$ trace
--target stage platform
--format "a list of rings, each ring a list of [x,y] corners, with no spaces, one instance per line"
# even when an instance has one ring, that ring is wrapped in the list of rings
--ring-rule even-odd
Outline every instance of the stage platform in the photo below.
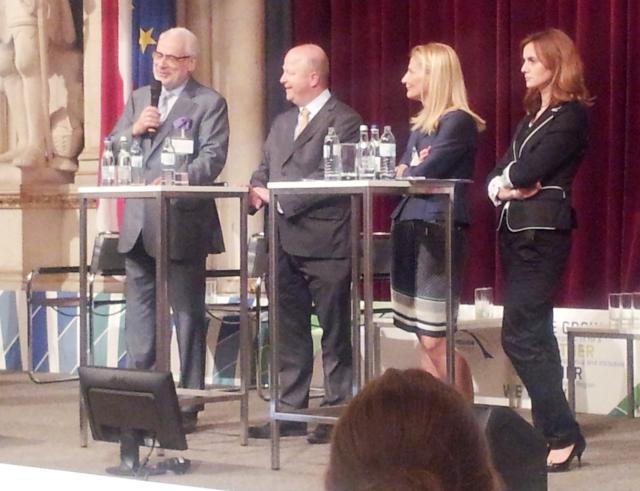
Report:
[[[166,457],[181,455],[192,460],[190,473],[183,475],[168,474],[148,478],[153,482],[231,491],[268,490],[287,491],[319,491],[323,489],[323,478],[329,451],[329,445],[309,445],[304,438],[284,438],[281,445],[281,471],[270,470],[269,441],[250,440],[248,447],[239,445],[238,402],[226,402],[209,405],[202,414],[198,432],[187,436],[189,448],[186,452],[166,451]],[[79,446],[78,425],[78,382],[35,386],[24,373],[0,372],[0,463],[102,475],[106,467],[116,464],[118,459],[118,445],[91,441],[86,449]],[[623,417],[579,414],[579,419],[588,442],[582,467],[565,474],[549,475],[549,489],[575,491],[594,489],[601,491],[628,491],[640,489],[640,419],[633,420]],[[71,476],[68,488],[64,487],[64,480],[50,479],[51,474],[36,472],[28,473],[30,480],[51,489],[77,489],[75,476]],[[250,405],[251,422],[256,423],[266,421],[267,404],[252,394]],[[0,465],[0,476],[4,490],[24,489],[24,482],[7,482],[9,469]],[[85,476],[87,488],[92,490],[92,478]],[[141,458],[146,454],[146,449],[141,448]],[[529,413],[523,410],[522,415],[528,419]],[[155,462],[160,459],[154,455],[150,461]],[[124,487],[114,480],[114,486]],[[11,473],[22,471],[11,468]]]

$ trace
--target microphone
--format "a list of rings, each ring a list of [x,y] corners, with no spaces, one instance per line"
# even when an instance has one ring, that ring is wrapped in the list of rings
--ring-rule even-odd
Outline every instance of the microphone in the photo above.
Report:
[[[159,99],[161,94],[162,86],[161,82],[155,79],[153,79],[150,86],[151,96],[151,100],[150,104],[154,107],[158,108]],[[157,133],[157,128],[148,128],[147,132],[149,135],[153,135]]]

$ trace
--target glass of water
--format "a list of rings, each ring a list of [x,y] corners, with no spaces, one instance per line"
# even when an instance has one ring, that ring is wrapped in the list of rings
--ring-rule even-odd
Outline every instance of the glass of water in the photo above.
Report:
[[[357,178],[356,161],[357,147],[355,143],[342,143],[340,146],[340,155],[342,166],[342,180],[354,180]]]
[[[632,327],[633,321],[633,293],[620,293],[620,317],[621,319],[620,324],[623,329],[628,329]]]
[[[474,290],[475,312],[476,319],[486,319],[492,317],[493,305],[494,298],[493,295],[493,287],[484,287],[482,288],[477,288]]]
[[[616,329],[620,327],[621,319],[621,307],[622,293],[610,293],[608,299],[609,320],[611,328]]]

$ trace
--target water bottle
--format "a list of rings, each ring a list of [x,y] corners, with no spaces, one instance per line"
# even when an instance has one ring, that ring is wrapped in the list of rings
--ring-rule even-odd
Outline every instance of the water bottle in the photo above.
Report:
[[[373,160],[371,154],[371,147],[368,132],[368,127],[365,125],[360,125],[360,137],[357,145],[356,164],[359,179],[373,179],[375,176],[375,170],[373,166]]]
[[[165,138],[161,152],[162,176],[162,184],[167,185],[172,185],[174,181],[176,156],[174,148],[170,137]]]
[[[101,162],[101,186],[111,186],[115,184],[115,177],[116,172],[115,167],[115,161],[113,152],[111,139],[108,137],[104,139],[104,147]]]
[[[328,132],[324,140],[323,150],[324,168],[324,180],[337,180],[341,179],[342,171],[340,148],[340,143],[339,138],[335,131],[334,127],[329,127]]]
[[[142,149],[138,139],[134,137],[129,153],[130,153],[131,171],[131,179],[133,184],[144,184],[144,177],[143,160]]]
[[[372,164],[374,168],[374,174],[376,178],[380,178],[380,135],[378,126],[376,124],[372,124],[370,129],[371,137],[371,154]]]
[[[127,185],[131,184],[131,164],[130,153],[129,153],[127,137],[123,135],[120,137],[119,144],[119,149],[117,163],[117,171],[116,176],[118,185]]]
[[[380,142],[380,175],[382,179],[389,179],[393,178],[395,174],[396,158],[396,142],[390,126],[384,126],[384,130]]]

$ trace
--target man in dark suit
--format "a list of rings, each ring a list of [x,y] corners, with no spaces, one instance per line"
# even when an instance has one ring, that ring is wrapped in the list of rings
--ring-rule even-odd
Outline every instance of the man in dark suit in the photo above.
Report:
[[[220,94],[200,84],[190,77],[195,68],[198,45],[195,35],[183,28],[174,28],[162,33],[153,56],[153,76],[163,85],[158,107],[152,106],[149,85],[134,91],[111,134],[116,146],[121,136],[140,139],[144,157],[144,183],[159,184],[162,172],[160,154],[165,138],[175,136],[174,121],[185,117],[193,143],[186,167],[190,185],[211,185],[223,169],[226,160],[229,132],[226,102]],[[207,254],[224,252],[224,244],[214,200],[172,200],[169,212],[169,277],[169,300],[174,314],[181,365],[180,386],[191,388],[204,388],[205,341],[206,333],[205,300],[205,262]],[[160,220],[152,200],[127,199],[125,205],[118,248],[119,252],[126,254],[125,266],[127,275],[125,330],[129,366],[133,368],[152,368],[155,362],[155,259],[158,253],[155,249],[155,238],[159,234]],[[199,406],[182,408],[185,430],[192,431],[195,427]]]
[[[322,349],[325,384],[324,406],[343,403],[350,396],[352,384],[352,358],[350,336],[350,210],[348,198],[331,196],[297,196],[280,197],[277,205],[279,318],[280,374],[280,401],[283,411],[308,407],[309,389],[313,367],[313,351],[310,321],[313,304],[323,330]],[[329,62],[323,50],[315,45],[301,45],[291,49],[285,56],[281,80],[287,98],[295,107],[279,115],[273,123],[265,144],[261,163],[252,176],[250,196],[252,208],[259,209],[270,201],[266,183],[272,181],[298,181],[305,178],[323,179],[323,141],[329,127],[334,127],[342,143],[356,141],[361,118],[355,111],[332,96],[328,90]],[[306,435],[306,424],[284,421],[280,427],[282,436]],[[319,425],[308,437],[309,443],[323,443],[329,440],[330,426]],[[269,438],[269,424],[250,428],[249,435],[256,438]]]

